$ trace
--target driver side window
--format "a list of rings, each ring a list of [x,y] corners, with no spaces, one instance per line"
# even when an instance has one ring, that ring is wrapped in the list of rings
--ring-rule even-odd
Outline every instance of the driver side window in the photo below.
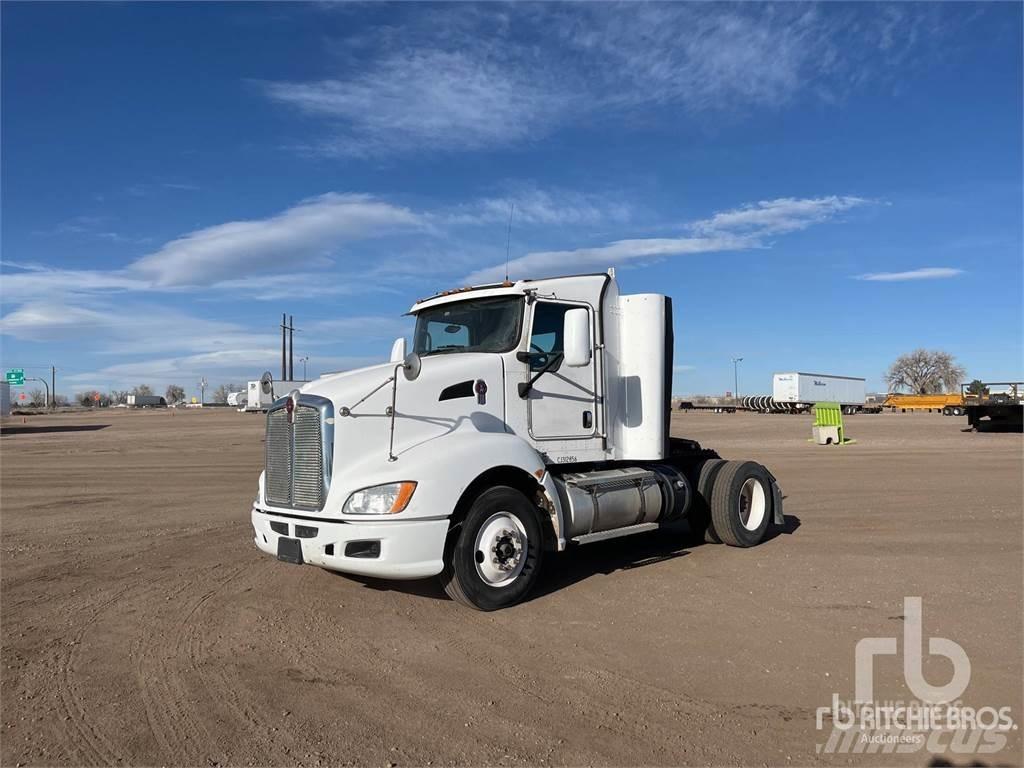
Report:
[[[564,314],[573,306],[546,302],[538,302],[535,306],[531,332],[529,352],[531,353],[530,366],[533,371],[541,369],[548,363],[551,355],[561,353],[563,349]]]

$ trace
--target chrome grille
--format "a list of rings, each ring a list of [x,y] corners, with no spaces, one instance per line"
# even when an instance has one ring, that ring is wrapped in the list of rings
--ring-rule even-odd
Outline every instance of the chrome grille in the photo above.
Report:
[[[323,503],[323,458],[320,413],[318,409],[300,405],[296,410],[293,428],[294,432],[294,463],[292,481],[292,501],[295,506],[319,509]]]
[[[289,506],[291,501],[292,445],[291,425],[289,423],[288,415],[283,407],[268,413],[266,440],[266,467],[265,490],[267,503],[282,506]]]
[[[284,402],[270,410],[267,417],[265,500],[270,505],[313,510],[321,510],[326,500],[326,490],[329,483],[333,434],[333,409],[327,399],[309,395],[300,395],[294,409],[294,418],[291,422]]]

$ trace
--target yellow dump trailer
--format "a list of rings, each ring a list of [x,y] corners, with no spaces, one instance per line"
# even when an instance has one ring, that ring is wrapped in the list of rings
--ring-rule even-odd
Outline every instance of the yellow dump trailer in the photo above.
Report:
[[[965,413],[965,403],[962,394],[947,394],[915,395],[894,393],[888,395],[882,406],[896,412],[912,412],[917,411],[940,412],[946,415],[954,415],[959,416]]]

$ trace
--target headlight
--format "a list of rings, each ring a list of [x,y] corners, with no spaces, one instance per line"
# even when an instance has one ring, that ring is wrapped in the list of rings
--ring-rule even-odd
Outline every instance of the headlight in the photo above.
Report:
[[[343,506],[343,514],[358,514],[375,515],[396,514],[402,512],[410,501],[417,484],[415,482],[407,481],[366,488],[353,492]]]

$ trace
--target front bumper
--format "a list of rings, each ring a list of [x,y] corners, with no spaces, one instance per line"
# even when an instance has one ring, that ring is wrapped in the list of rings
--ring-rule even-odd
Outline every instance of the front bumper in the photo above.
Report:
[[[391,579],[413,579],[430,577],[439,574],[443,568],[444,545],[449,525],[448,519],[371,522],[325,522],[320,520],[281,516],[254,506],[250,515],[255,533],[254,542],[260,550],[276,557],[278,552],[278,539],[282,537],[297,538],[301,544],[303,562],[342,572]],[[348,542],[362,542],[379,541],[379,555],[373,558],[345,556]],[[297,536],[296,526],[315,530],[315,535]],[[309,535],[310,529],[302,532]]]

